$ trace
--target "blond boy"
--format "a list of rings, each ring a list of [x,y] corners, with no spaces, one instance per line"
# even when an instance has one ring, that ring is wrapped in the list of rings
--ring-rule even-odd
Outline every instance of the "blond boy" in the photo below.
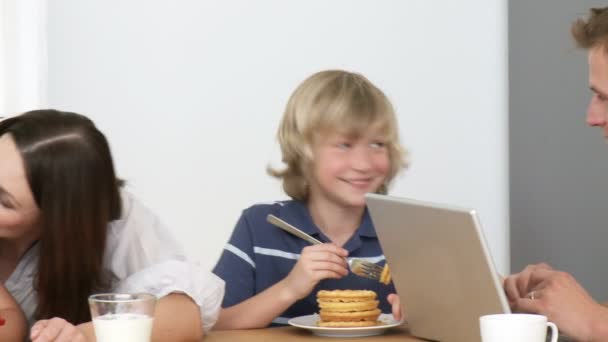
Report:
[[[361,75],[339,70],[330,70],[317,73],[305,80],[294,92],[288,102],[278,133],[285,169],[269,171],[283,181],[283,189],[293,200],[252,206],[244,211],[214,271],[226,281],[226,293],[216,329],[260,328],[273,324],[285,324],[289,318],[313,314],[318,310],[315,295],[319,289],[367,289],[377,291],[382,311],[394,314],[397,319],[401,318],[401,309],[393,284],[385,285],[373,280],[359,277],[349,272],[345,257],[363,258],[383,266],[384,258],[364,201],[364,193],[373,192],[385,193],[392,179],[405,166],[404,151],[399,142],[397,122],[392,105],[382,91]],[[266,222],[267,214],[274,214],[325,243],[311,247],[306,241],[290,235]]]

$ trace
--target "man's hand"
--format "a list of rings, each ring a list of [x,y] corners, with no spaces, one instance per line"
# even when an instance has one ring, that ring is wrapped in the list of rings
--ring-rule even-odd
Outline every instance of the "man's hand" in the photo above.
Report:
[[[595,302],[585,290],[570,274],[542,267],[529,269],[526,275],[526,287],[522,286],[518,291],[528,291],[525,295],[521,295],[512,302],[512,307],[515,312],[525,312],[546,315],[548,319],[558,325],[560,331],[578,341],[606,341],[608,336],[606,332],[608,319],[608,310]]]
[[[503,286],[511,307],[513,307],[515,301],[521,298],[525,298],[530,292],[533,286],[531,286],[530,281],[530,277],[533,272],[540,269],[552,270],[550,265],[543,263],[539,263],[541,264],[529,265],[521,272],[516,274],[511,275],[504,279]]]

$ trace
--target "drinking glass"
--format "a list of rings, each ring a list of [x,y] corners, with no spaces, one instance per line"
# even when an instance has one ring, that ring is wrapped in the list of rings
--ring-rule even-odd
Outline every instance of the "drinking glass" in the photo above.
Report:
[[[91,295],[88,299],[96,337],[98,342],[148,342],[150,341],[156,297],[150,294],[145,293],[131,294],[108,293]]]

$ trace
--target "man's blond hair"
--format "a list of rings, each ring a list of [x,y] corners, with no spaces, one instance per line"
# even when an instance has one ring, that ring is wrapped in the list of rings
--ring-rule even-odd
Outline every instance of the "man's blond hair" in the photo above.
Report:
[[[583,19],[579,19],[572,24],[571,31],[572,35],[578,47],[586,49],[601,47],[608,50],[608,7],[590,9],[589,17],[585,20]]]
[[[289,99],[277,135],[282,154],[282,159],[286,166],[283,170],[268,169],[269,174],[282,179],[284,191],[293,199],[306,200],[309,194],[309,180],[313,158],[312,151],[312,144],[319,134],[325,134],[329,132],[337,132],[353,138],[361,137],[371,129],[377,129],[384,135],[390,163],[390,169],[385,183],[376,192],[386,194],[389,183],[400,170],[406,167],[405,152],[399,141],[398,126],[393,107],[386,95],[363,76],[359,74],[340,70],[328,70],[315,73],[298,86]]]

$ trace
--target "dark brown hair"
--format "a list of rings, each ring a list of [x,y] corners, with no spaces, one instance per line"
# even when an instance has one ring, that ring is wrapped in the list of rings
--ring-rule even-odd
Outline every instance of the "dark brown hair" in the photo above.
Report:
[[[589,17],[585,20],[579,19],[572,24],[571,31],[572,35],[578,47],[586,49],[601,47],[608,49],[608,7],[590,9]]]
[[[120,184],[116,177],[109,146],[105,137],[88,118],[78,114],[53,110],[37,110],[0,121],[0,135],[11,134],[23,159],[28,182],[40,213],[39,222],[41,229],[38,271],[34,286],[38,295],[37,320],[59,316],[74,324],[90,321],[87,297],[94,292],[107,289],[107,283],[102,268],[108,222],[119,218],[121,213]]]

